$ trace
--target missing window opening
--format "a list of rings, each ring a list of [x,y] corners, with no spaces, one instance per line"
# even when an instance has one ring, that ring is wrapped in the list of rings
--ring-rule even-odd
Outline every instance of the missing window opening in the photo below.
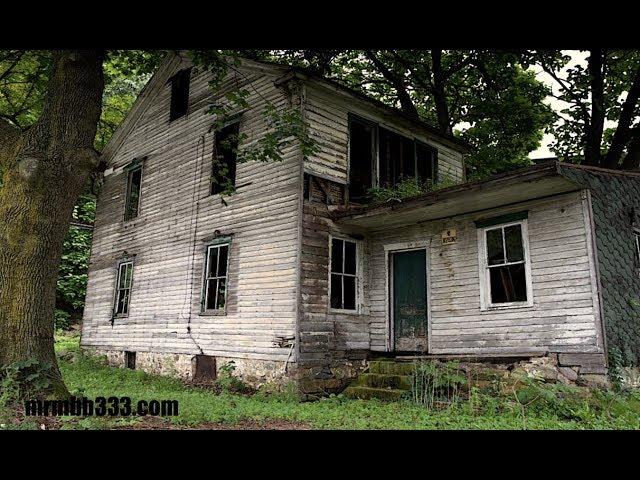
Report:
[[[180,71],[170,79],[171,87],[170,122],[185,115],[188,111],[189,93],[191,69],[187,68]]]
[[[129,351],[125,351],[125,367],[129,369],[135,370],[136,366],[136,352]]]
[[[235,188],[236,182],[237,151],[239,142],[239,127],[240,125],[239,120],[228,125],[216,132],[214,148],[212,160],[211,195],[229,191]]]

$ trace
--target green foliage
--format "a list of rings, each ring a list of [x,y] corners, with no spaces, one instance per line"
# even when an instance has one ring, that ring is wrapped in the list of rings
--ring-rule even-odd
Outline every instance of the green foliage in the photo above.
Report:
[[[221,389],[222,392],[233,393],[247,393],[252,390],[240,378],[235,375],[236,366],[234,361],[229,361],[220,367],[216,382],[217,386]]]
[[[411,394],[411,398],[414,403],[422,405],[429,409],[444,405],[448,406],[457,403],[461,400],[461,394],[467,383],[467,378],[457,362],[448,362],[444,363],[436,361],[423,361],[415,364]]]
[[[430,179],[425,182],[420,182],[415,178],[411,178],[401,179],[394,187],[374,187],[369,189],[367,193],[373,201],[378,202],[399,201],[452,186],[456,184],[449,176],[442,175],[437,183],[433,183]]]
[[[37,396],[43,391],[50,386],[49,372],[52,366],[50,363],[40,362],[36,358],[32,358],[25,360],[11,363],[0,368],[0,408],[4,408],[24,398]]]

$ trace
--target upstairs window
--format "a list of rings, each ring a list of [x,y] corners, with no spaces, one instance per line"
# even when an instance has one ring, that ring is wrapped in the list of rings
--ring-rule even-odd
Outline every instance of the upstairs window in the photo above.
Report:
[[[206,255],[204,283],[202,303],[202,307],[203,313],[224,313],[226,305],[228,281],[227,273],[228,267],[229,249],[230,243],[226,242],[208,246]]]
[[[183,116],[187,113],[189,100],[189,93],[191,69],[187,68],[180,71],[170,79],[171,85],[170,121],[172,121]]]
[[[532,306],[531,281],[530,266],[526,228],[526,220],[520,222],[489,227],[482,229],[480,234],[481,270],[481,282],[482,302],[484,307],[519,306]]]
[[[137,217],[139,212],[142,171],[142,164],[136,161],[134,161],[127,169],[128,173],[127,182],[127,186],[125,204],[125,214],[124,218],[126,222]]]
[[[212,164],[211,195],[224,192],[228,192],[234,188],[236,184],[236,175],[237,153],[239,138],[239,120],[238,120],[223,127],[220,131],[216,132]]]
[[[376,125],[372,123],[351,116],[349,123],[349,196],[351,200],[357,201],[365,198],[369,189],[373,186],[374,173],[374,167],[376,160]]]
[[[356,311],[357,302],[357,244],[352,241],[335,238],[331,238],[331,243],[330,292],[330,308],[338,310]]]
[[[360,201],[365,199],[370,188],[377,185],[386,188],[393,187],[403,180],[414,179],[421,184],[428,182],[435,183],[437,179],[438,153],[437,149],[411,138],[399,134],[358,117],[350,116],[349,121],[349,198],[353,201]]]
[[[132,279],[133,263],[130,261],[123,261],[118,266],[116,285],[116,289],[114,309],[114,317],[124,317],[128,316],[131,291]]]

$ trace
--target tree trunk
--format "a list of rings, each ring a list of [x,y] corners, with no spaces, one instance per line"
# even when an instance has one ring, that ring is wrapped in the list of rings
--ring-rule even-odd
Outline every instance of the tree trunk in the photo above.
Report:
[[[448,108],[445,89],[445,80],[442,65],[442,50],[432,50],[433,80],[434,87],[433,92],[439,129],[444,133],[451,134],[452,130]]]
[[[98,166],[98,156],[93,147],[101,106],[104,84],[102,66],[103,55],[101,51],[65,51],[55,53],[42,115],[26,133],[11,133],[6,124],[0,132],[5,141],[0,140],[0,160],[5,174],[0,196],[0,365],[6,365],[16,361],[31,359],[50,363],[51,392],[59,398],[69,394],[59,372],[54,352],[54,317],[56,281],[63,243],[71,219],[73,208],[91,173]]]
[[[604,106],[604,59],[602,49],[591,49],[588,62],[588,66],[590,77],[591,97],[591,120],[587,126],[585,152],[585,164],[590,165],[601,166],[602,160],[601,148],[605,117]]]

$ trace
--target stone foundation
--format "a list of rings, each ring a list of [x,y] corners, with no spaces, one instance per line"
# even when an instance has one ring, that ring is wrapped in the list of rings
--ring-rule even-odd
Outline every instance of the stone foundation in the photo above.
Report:
[[[258,388],[265,384],[283,384],[290,381],[295,371],[295,365],[288,364],[287,372],[284,371],[284,362],[242,359],[227,357],[215,357],[217,375],[227,365],[233,361],[234,366],[233,375],[239,377],[247,384],[254,388]],[[196,365],[196,355],[185,354],[143,352],[138,351],[136,355],[136,364],[135,369],[149,373],[174,377],[189,381],[194,377]],[[125,351],[87,348],[88,351],[95,355],[105,356],[108,364],[121,368],[126,368]]]

